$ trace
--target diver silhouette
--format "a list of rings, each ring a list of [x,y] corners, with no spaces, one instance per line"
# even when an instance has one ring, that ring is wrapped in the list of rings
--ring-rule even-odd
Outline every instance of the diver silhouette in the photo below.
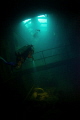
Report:
[[[5,64],[10,65],[12,65],[10,66],[16,69],[22,68],[21,67],[23,63],[24,63],[27,58],[32,58],[34,60],[33,56],[32,56],[34,52],[33,45],[29,45],[27,46],[23,46],[22,48],[15,52],[16,58],[16,63],[12,62],[8,62],[4,59],[1,57],[0,58]]]
[[[33,45],[27,45],[29,46],[25,46],[20,49],[16,52],[15,51],[16,59],[16,68],[20,68],[23,63],[25,62],[26,58],[32,58],[34,60],[33,56],[32,56],[34,52]]]
[[[36,29],[33,35],[33,38],[38,38],[39,36],[38,37],[40,30],[38,29]]]

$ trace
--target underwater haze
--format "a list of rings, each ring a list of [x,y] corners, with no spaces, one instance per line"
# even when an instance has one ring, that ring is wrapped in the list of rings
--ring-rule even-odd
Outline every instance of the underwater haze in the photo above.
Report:
[[[50,118],[59,114],[60,116],[67,113],[71,111],[75,112],[80,101],[80,61],[80,46],[79,48],[80,43],[79,39],[80,37],[80,33],[79,35],[80,29],[79,24],[80,22],[78,18],[78,17],[68,15],[58,12],[59,13],[56,12],[52,13],[38,14],[33,16],[21,18],[19,22],[12,27],[11,30],[7,31],[6,36],[5,38],[5,35],[3,41],[1,44],[2,46],[0,54],[1,58],[0,57],[1,63],[0,62],[1,67],[0,70],[1,74],[2,84],[2,90],[3,92],[2,97],[4,102],[6,97],[6,103],[13,103],[16,107],[18,111],[17,115],[18,114],[22,113],[24,117],[22,118],[25,119],[30,114],[34,113],[35,116],[39,116],[46,119],[48,115],[49,119],[50,120],[52,119]],[[34,51],[33,56],[34,60],[31,58],[26,58],[26,60],[25,60],[20,68],[16,70],[12,70],[10,65],[8,65],[4,64],[5,60],[9,62],[16,62],[16,57],[15,52],[19,50],[20,48],[23,52],[23,46],[33,45]],[[3,60],[2,58],[4,58],[4,62]],[[4,43],[5,40],[5,45]]]

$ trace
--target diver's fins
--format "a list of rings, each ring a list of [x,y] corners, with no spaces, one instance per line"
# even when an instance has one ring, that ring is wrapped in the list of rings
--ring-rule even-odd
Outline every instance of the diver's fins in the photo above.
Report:
[[[14,65],[16,64],[12,62],[7,62],[5,59],[0,56],[0,59],[5,63],[9,65],[15,66]]]
[[[8,62],[0,56],[0,59],[6,63]]]

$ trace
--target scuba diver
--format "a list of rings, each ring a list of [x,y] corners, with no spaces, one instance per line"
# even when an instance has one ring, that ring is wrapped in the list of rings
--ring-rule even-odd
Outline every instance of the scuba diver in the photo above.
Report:
[[[33,35],[34,38],[38,38],[39,36],[38,37],[40,30],[38,29],[36,29]]]
[[[20,49],[16,52],[15,51],[16,59],[16,68],[20,68],[23,63],[25,62],[26,58],[32,58],[32,60],[34,60],[33,56],[32,56],[34,52],[33,45],[27,45],[29,46],[25,46]]]
[[[29,46],[25,46],[20,49],[19,50],[15,52],[16,58],[16,63],[12,62],[8,62],[1,57],[0,58],[4,63],[10,65],[14,68],[17,69],[21,68],[22,64],[25,62],[26,58],[32,58],[34,60],[33,56],[32,56],[34,52],[33,45],[27,45]]]

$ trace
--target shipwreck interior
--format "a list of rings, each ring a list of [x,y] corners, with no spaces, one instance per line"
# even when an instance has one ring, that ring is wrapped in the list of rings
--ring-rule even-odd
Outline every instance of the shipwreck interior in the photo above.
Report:
[[[68,116],[69,115],[74,116],[76,112],[78,116],[78,110],[80,99],[80,15],[79,10],[78,3],[70,3],[67,1],[63,2],[55,1],[54,2],[48,1],[44,2],[38,1],[32,2],[34,1],[23,2],[25,1],[19,2],[14,0],[14,2],[6,3],[6,9],[2,12],[4,17],[1,17],[0,40],[0,79],[1,85],[0,83],[1,93],[1,106],[2,116],[11,119],[28,119],[35,118],[36,120],[40,119],[46,119],[50,120],[54,119],[63,118],[63,114]],[[20,69],[15,70],[15,69],[11,70],[11,65],[5,64],[5,61],[10,62],[16,62],[15,50],[16,51],[27,45],[33,45],[34,49],[34,53],[33,56],[34,60],[31,58],[25,60]],[[77,7],[77,10],[73,9]]]

